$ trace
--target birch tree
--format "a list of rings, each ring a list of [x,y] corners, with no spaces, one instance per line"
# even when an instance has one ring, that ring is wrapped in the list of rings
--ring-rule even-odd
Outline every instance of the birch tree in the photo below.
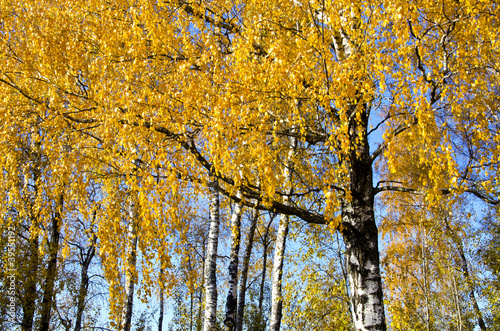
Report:
[[[230,260],[228,268],[229,278],[229,289],[226,301],[226,316],[224,322],[229,331],[233,330],[236,325],[237,299],[238,297],[238,277],[239,255],[241,232],[241,224],[242,208],[240,204],[235,204],[231,217],[231,245]]]
[[[236,331],[241,331],[243,324],[243,320],[245,308],[247,285],[248,274],[250,266],[250,260],[254,242],[255,231],[256,229],[259,216],[259,212],[253,209],[250,218],[250,223],[246,241],[245,246],[245,251],[243,256],[242,263],[241,274],[238,289],[238,298],[237,303],[235,327]]]
[[[75,319],[74,331],[80,331],[82,328],[83,320],[83,316],[85,309],[90,283],[89,269],[96,253],[97,244],[96,240],[97,240],[95,233],[91,228],[91,235],[90,242],[88,246],[84,247],[79,246],[81,261],[80,259],[81,266],[80,279],[80,283],[78,291],[77,304],[76,321]],[[94,211],[93,221],[95,221],[95,218],[97,211]],[[95,225],[91,223],[91,227]]]
[[[280,330],[281,320],[282,316],[283,302],[282,286],[283,268],[286,246],[286,242],[289,229],[289,216],[283,213],[279,223],[275,244],[273,264],[272,275],[271,298],[270,327],[271,331],[276,331]],[[297,147],[297,139],[292,136],[290,143],[289,151],[285,161],[283,177],[284,185],[286,192],[284,193],[288,196],[292,193],[292,180],[293,162],[292,160]],[[290,202],[287,196],[283,201],[286,206]]]
[[[430,205],[443,201],[443,196],[470,194],[489,203],[498,204],[498,54],[498,6],[492,2],[420,1],[384,1],[376,4],[369,1],[218,1],[195,3],[180,1],[156,3],[140,0],[133,3],[98,1],[55,2],[43,1],[18,3],[5,0],[1,4],[4,11],[0,51],[4,59],[0,75],[2,99],[1,116],[7,122],[16,115],[9,110],[23,102],[34,103],[37,115],[44,114],[41,125],[53,131],[70,130],[83,136],[79,143],[87,157],[73,160],[81,167],[88,166],[89,158],[114,167],[112,173],[130,173],[136,157],[129,151],[138,141],[146,154],[141,160],[145,166],[168,173],[160,191],[168,193],[169,231],[182,228],[179,218],[181,198],[176,198],[188,181],[196,192],[204,192],[213,180],[218,180],[217,192],[243,205],[271,211],[337,230],[343,235],[354,327],[359,330],[386,330],[378,240],[379,233],[375,219],[374,197],[381,192],[424,194]],[[292,195],[282,178],[285,168],[283,161],[293,137],[304,147],[293,156]],[[405,159],[415,160],[423,176],[420,181],[406,182]],[[110,247],[109,233],[114,225],[106,221],[100,230],[102,245]],[[159,230],[153,225],[144,230],[145,246]],[[374,160],[385,159],[387,170],[374,174]],[[141,188],[143,196],[155,186],[148,184]],[[145,182],[155,183],[151,175],[145,175]],[[212,283],[206,282],[207,293],[212,293]]]
[[[127,240],[125,274],[125,301],[122,313],[120,330],[129,331],[131,328],[132,315],[133,311],[134,289],[137,282],[137,273],[136,269],[137,257],[138,228],[139,224],[137,198],[132,191],[130,198],[128,209],[127,230]]]
[[[207,249],[207,253],[205,261],[204,275],[205,295],[204,331],[214,330],[216,325],[217,301],[217,291],[216,270],[217,252],[219,237],[219,225],[220,221],[219,216],[219,194],[217,190],[218,182],[215,180],[212,184],[209,199],[210,197],[210,205],[209,209],[210,217],[210,228],[208,236]]]
[[[42,308],[40,320],[40,331],[48,331],[49,329],[51,313],[55,302],[54,298],[55,298],[54,288],[56,280],[58,268],[57,267],[61,230],[62,220],[61,215],[62,217],[64,202],[64,196],[61,192],[56,202],[53,213],[51,223],[51,233],[50,242],[48,243],[49,255],[46,278],[43,285],[43,290],[44,292],[42,302]]]

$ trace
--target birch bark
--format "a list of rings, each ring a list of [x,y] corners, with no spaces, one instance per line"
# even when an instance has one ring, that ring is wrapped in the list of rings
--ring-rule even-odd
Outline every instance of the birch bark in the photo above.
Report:
[[[271,307],[270,326],[270,331],[279,331],[282,317],[282,305],[283,301],[282,296],[282,274],[284,257],[286,244],[286,240],[289,228],[289,217],[286,215],[281,215],[276,241],[274,258],[273,262],[272,279],[271,299],[272,303]]]
[[[346,263],[349,280],[353,320],[356,330],[386,330],[379,256],[378,239],[378,230],[375,222],[372,162],[369,152],[369,147],[367,135],[368,117],[368,111],[363,108],[367,106],[353,105],[351,112],[359,112],[359,118],[349,123],[349,138],[352,143],[349,153],[348,175],[351,199],[345,199],[342,208],[342,232],[346,247]]]
[[[289,215],[281,214],[280,221],[276,240],[272,274],[271,301],[270,328],[271,331],[279,331],[281,323],[282,313],[282,306],[283,302],[282,295],[282,278],[283,264],[286,246],[286,240],[289,229]],[[284,175],[285,190],[286,194],[283,199],[283,204],[288,206],[289,200],[288,196],[291,192],[291,175],[292,169],[291,160],[297,146],[297,139],[293,137],[291,140],[289,153],[285,162]]]
[[[160,302],[160,309],[158,323],[158,331],[162,331],[163,322],[164,312],[164,293],[163,288],[161,285],[159,290]],[[162,278],[163,272],[163,267],[161,267],[160,270],[160,279],[164,279]]]
[[[239,287],[237,307],[236,325],[235,327],[236,331],[240,331],[242,330],[244,311],[245,307],[246,293],[246,286],[248,274],[249,266],[250,259],[254,240],[254,236],[259,214],[258,210],[253,210],[251,218],[251,222],[247,239],[245,251],[244,253]]]
[[[128,211],[129,215],[129,220],[127,232],[127,258],[125,280],[125,287],[126,301],[122,312],[121,325],[121,330],[126,331],[130,331],[133,308],[133,301],[134,289],[137,279],[136,274],[137,244],[138,238],[137,238],[138,208],[135,194],[132,193]]]
[[[207,251],[204,274],[205,284],[205,303],[204,326],[204,331],[210,331],[215,330],[216,326],[217,294],[216,271],[216,265],[219,231],[219,194],[217,190],[218,186],[217,180],[214,180],[210,186],[210,222],[209,237],[207,247]]]
[[[242,207],[240,203],[236,203],[231,217],[231,246],[230,261],[228,269],[229,273],[229,288],[226,303],[226,316],[224,322],[228,331],[232,331],[235,326],[235,313],[237,305],[238,275],[238,270],[241,229],[241,219]],[[240,199],[241,194],[236,194]]]
[[[348,104],[349,110],[348,135],[350,143],[347,160],[347,165],[350,197],[345,197],[341,210],[342,222],[342,234],[345,242],[346,250],[345,254],[347,271],[350,287],[351,310],[355,329],[361,331],[385,331],[386,329],[378,244],[378,229],[375,221],[372,159],[370,154],[368,139],[369,105],[362,98],[362,94],[356,91],[358,103]],[[338,60],[343,61],[352,56],[356,47],[342,27],[334,37],[334,46]],[[341,13],[341,19],[344,25],[351,21],[353,29],[355,29],[357,19],[354,9]]]

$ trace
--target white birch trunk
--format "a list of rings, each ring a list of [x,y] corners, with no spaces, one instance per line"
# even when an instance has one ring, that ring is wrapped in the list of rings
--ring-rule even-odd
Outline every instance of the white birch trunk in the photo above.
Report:
[[[135,195],[132,194],[128,212],[129,214],[129,221],[127,231],[127,245],[126,258],[127,256],[125,279],[125,292],[126,296],[125,303],[122,313],[120,329],[124,331],[130,331],[133,307],[133,303],[134,287],[137,280],[136,277],[137,244],[138,239],[137,236],[137,231],[138,213],[135,199]]]
[[[427,232],[425,228],[424,229],[421,224],[422,238],[421,248],[422,260],[422,268],[424,287],[425,302],[426,306],[425,308],[426,314],[425,318],[426,326],[426,331],[430,331],[430,314],[429,291],[428,281],[427,266],[426,249],[427,243],[426,245]]]
[[[346,263],[350,287],[350,298],[354,323],[356,330],[385,331],[386,329],[378,244],[378,229],[375,221],[372,160],[370,156],[367,136],[368,116],[367,110],[357,105],[351,105],[351,113],[360,112],[360,119],[349,122],[349,138],[353,145],[349,152],[348,166],[349,176],[349,184],[351,199],[344,201],[342,208],[342,233],[346,247]]]
[[[271,307],[270,326],[270,331],[276,331],[280,330],[280,327],[282,315],[282,305],[283,301],[282,296],[282,278],[283,264],[286,245],[286,240],[289,228],[289,217],[286,215],[281,215],[276,241],[272,273],[272,280],[271,299],[272,303]]]
[[[239,286],[237,308],[236,326],[235,331],[242,331],[243,319],[245,306],[246,296],[246,289],[249,266],[250,259],[253,246],[255,230],[256,228],[259,215],[259,210],[254,209],[252,213],[250,226],[243,261],[241,273],[241,277]]]
[[[283,266],[286,244],[286,240],[289,228],[289,216],[282,214],[280,220],[276,241],[272,273],[271,301],[270,328],[271,331],[277,331],[280,329],[282,314],[282,306],[283,302],[282,293],[282,278]],[[297,146],[297,139],[293,137],[291,140],[290,148],[285,165],[284,173],[285,195],[282,202],[286,205],[290,202],[288,196],[291,192],[291,159]]]
[[[342,233],[346,247],[346,263],[350,289],[349,293],[355,330],[364,331],[386,331],[378,242],[378,231],[374,214],[374,200],[372,160],[370,156],[367,132],[369,117],[369,105],[362,103],[351,103],[349,107],[349,118],[357,118],[348,122],[348,133],[351,144],[346,164],[349,174],[348,179],[351,198],[345,200],[342,206]],[[342,25],[334,37],[334,45],[338,61],[342,61],[352,56],[356,47],[351,37],[345,32],[358,28],[360,21],[360,13],[354,8],[347,7],[340,13]],[[359,95],[357,102],[361,102],[363,96]]]
[[[343,215],[343,223],[346,228],[344,232],[344,236],[346,244],[346,262],[350,288],[350,296],[353,319],[355,329],[361,331],[375,330],[386,331],[385,316],[383,303],[382,286],[381,280],[378,244],[378,234],[374,218],[369,214],[359,215],[357,209],[350,206],[344,208]]]
[[[215,179],[210,188],[210,225],[204,274],[205,284],[205,303],[204,326],[204,331],[210,331],[215,330],[216,326],[217,296],[216,269],[217,250],[219,234],[219,195],[217,191],[217,182]]]
[[[230,260],[228,269],[229,273],[229,288],[226,303],[226,316],[224,322],[228,331],[233,331],[235,324],[235,315],[237,304],[238,276],[239,251],[240,247],[241,227],[241,219],[242,207],[240,203],[236,203],[231,218],[231,247]],[[237,197],[241,197],[241,195],[238,191]]]
[[[160,307],[158,323],[158,331],[162,331],[163,324],[164,310],[164,291],[162,286],[161,285],[159,290],[160,302]],[[160,279],[164,280],[163,279],[162,274],[163,276],[163,267],[161,267],[160,270]]]

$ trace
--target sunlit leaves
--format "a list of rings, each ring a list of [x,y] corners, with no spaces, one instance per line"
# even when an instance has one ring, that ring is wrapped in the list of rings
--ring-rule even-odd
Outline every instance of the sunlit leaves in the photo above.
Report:
[[[258,198],[262,209],[284,201],[284,166],[291,139],[298,139],[298,148],[289,161],[295,165],[292,180],[294,206],[324,218],[336,231],[343,203],[352,201],[350,182],[353,176],[353,162],[374,145],[373,159],[379,159],[377,191],[396,190],[421,194],[429,209],[440,204],[444,195],[457,194],[448,200],[450,206],[459,194],[471,192],[490,202],[498,202],[499,128],[499,75],[498,6],[488,1],[282,1],[205,1],[189,3],[182,1],[2,1],[0,48],[1,133],[5,143],[0,145],[4,201],[2,216],[16,206],[22,218],[35,213],[40,224],[47,222],[49,201],[62,190],[88,220],[89,214],[83,206],[90,179],[102,185],[99,236],[105,263],[109,268],[108,278],[118,277],[125,260],[122,246],[113,244],[115,239],[124,235],[124,207],[133,191],[137,195],[140,218],[139,246],[143,255],[146,284],[153,285],[156,260],[169,267],[173,252],[186,256],[185,237],[197,208],[196,199],[207,193],[209,171],[219,176],[223,193],[231,196],[244,187],[244,202]],[[35,178],[34,168],[42,168],[47,177]],[[17,207],[30,202],[31,210]]]

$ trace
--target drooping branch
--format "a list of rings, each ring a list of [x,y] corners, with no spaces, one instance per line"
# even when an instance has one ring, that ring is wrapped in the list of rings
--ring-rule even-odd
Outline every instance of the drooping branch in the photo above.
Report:
[[[424,191],[411,188],[404,187],[402,186],[388,185],[386,186],[380,187],[376,187],[373,189],[374,195],[375,195],[381,192],[388,191],[400,192],[409,193],[420,195],[422,195],[426,193]]]
[[[222,188],[220,184],[216,187],[220,193],[232,199],[235,203],[239,203],[243,205],[261,210],[266,210],[299,217],[308,223],[317,224],[328,224],[326,218],[322,215],[315,214],[305,209],[284,204],[277,201],[273,201],[269,204],[264,204],[259,192],[257,192],[248,185],[242,185],[240,188],[242,194],[242,198],[239,197]],[[213,166],[197,149],[192,138],[190,143],[183,141],[180,135],[172,135],[169,130],[162,128],[155,128],[155,130],[175,138],[181,145],[185,149],[190,152],[207,171],[212,171]],[[222,174],[218,173],[215,176],[224,182],[232,186],[235,184],[234,180]],[[252,204],[250,201],[252,199],[258,201],[257,205]]]
[[[483,201],[491,205],[495,205],[495,206],[500,204],[500,200],[499,199],[495,199],[484,194],[474,189],[467,189],[463,191],[470,193],[474,195]]]
[[[255,191],[255,187],[249,184],[240,186],[243,198],[239,198],[219,186],[217,189],[220,193],[230,198],[237,203],[260,210],[264,210],[298,217],[308,223],[315,224],[328,224],[328,220],[323,215],[314,213],[302,208],[284,204],[277,201],[273,201],[269,203],[264,203],[259,192]],[[119,121],[120,124],[133,126],[137,127],[141,126],[155,131],[162,134],[167,138],[175,141],[183,148],[196,158],[199,164],[209,172],[213,172],[213,166],[201,153],[197,148],[194,141],[194,137],[198,131],[187,133],[175,133],[165,127],[156,125],[149,121],[144,121],[141,115],[137,115],[138,121],[132,122],[124,119]],[[41,99],[34,97],[23,89],[17,86],[13,80],[8,80],[0,79],[0,82],[8,85],[16,90],[25,97],[39,104],[44,104],[56,113],[73,123],[86,124],[94,124],[100,122],[94,118],[88,118],[84,119],[76,118],[66,113],[59,112],[53,109],[45,102]],[[234,186],[236,181],[220,173],[218,173],[214,175],[228,185]],[[247,201],[254,199],[258,201],[258,205],[256,206]],[[93,138],[102,143],[102,139],[92,135]],[[76,129],[75,127],[70,125],[72,129]],[[317,135],[316,139],[320,138]]]
[[[382,187],[378,187],[378,184],[374,189],[374,195],[375,195],[381,192],[388,191],[401,192],[406,193],[410,193],[420,195],[426,194],[425,190],[421,190],[402,186],[391,185],[387,185]],[[467,188],[460,191],[464,192],[469,193],[474,195],[483,201],[491,205],[500,205],[500,200],[491,197],[475,189],[471,188]],[[444,195],[450,194],[454,191],[458,191],[458,189],[440,189],[439,192]]]
[[[282,203],[277,201],[273,201],[266,204],[262,200],[258,194],[250,196],[243,194],[243,198],[238,198],[235,194],[231,194],[229,191],[219,187],[218,189],[220,193],[236,202],[236,203],[240,203],[245,206],[252,207],[259,210],[264,210],[273,212],[292,216],[296,216],[308,223],[313,224],[329,224],[328,220],[324,216],[320,214],[316,214],[306,209],[289,205],[286,205]],[[258,204],[254,204],[250,202],[250,198],[258,200]]]

